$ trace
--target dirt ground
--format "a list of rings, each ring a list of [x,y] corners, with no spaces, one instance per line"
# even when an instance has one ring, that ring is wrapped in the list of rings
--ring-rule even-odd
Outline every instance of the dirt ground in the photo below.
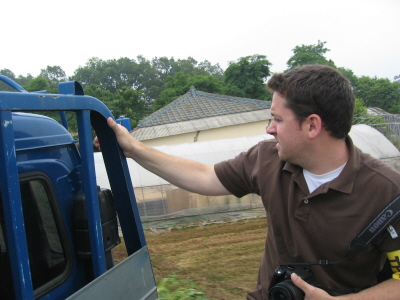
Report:
[[[256,218],[226,223],[201,226],[192,226],[182,225],[165,232],[155,232],[151,230],[145,230],[146,238],[157,283],[173,274],[177,274],[179,279],[183,279],[196,282],[196,290],[203,291],[208,299],[228,300],[245,299],[245,295],[255,287],[259,265],[263,252],[267,230],[266,218]],[[113,251],[115,260],[120,261],[125,255],[124,246],[119,246]]]

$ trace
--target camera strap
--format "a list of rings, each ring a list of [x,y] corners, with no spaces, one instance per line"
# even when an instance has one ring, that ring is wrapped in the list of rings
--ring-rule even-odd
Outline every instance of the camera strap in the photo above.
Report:
[[[349,256],[365,251],[371,242],[386,228],[392,237],[393,238],[398,238],[397,234],[393,227],[390,225],[395,218],[400,214],[400,194],[386,206],[370,224],[354,238],[351,242],[348,256]]]

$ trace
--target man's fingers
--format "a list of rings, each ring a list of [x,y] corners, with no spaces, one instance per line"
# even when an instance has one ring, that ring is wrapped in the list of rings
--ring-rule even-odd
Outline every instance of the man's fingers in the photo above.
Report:
[[[100,152],[100,144],[97,136],[96,136],[93,141],[93,143],[94,147],[98,149]]]
[[[107,120],[108,125],[112,128],[117,124],[113,119],[114,118],[109,117]]]
[[[294,284],[299,288],[301,289],[306,293],[308,288],[310,287],[312,287],[296,274],[294,273],[291,274],[291,279]]]
[[[333,297],[331,296],[325,291],[310,284],[306,282],[296,274],[294,273],[292,274],[291,275],[291,279],[293,283],[305,293],[305,298],[303,299],[307,299],[311,300],[313,299],[317,300],[328,299],[333,299]]]
[[[114,119],[110,117],[108,118],[107,119],[107,124],[108,124],[110,128],[114,129],[116,124],[117,126],[118,124],[113,120]],[[93,141],[93,145],[100,150],[101,150],[99,141],[97,136],[96,136]]]
[[[110,128],[113,129],[116,134],[117,132],[120,128],[126,129],[125,127],[119,124],[112,119],[114,118],[109,117],[107,120],[107,122]]]

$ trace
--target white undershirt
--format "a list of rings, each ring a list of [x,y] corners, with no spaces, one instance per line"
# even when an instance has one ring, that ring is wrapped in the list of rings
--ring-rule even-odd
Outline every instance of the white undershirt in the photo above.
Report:
[[[314,174],[305,169],[303,169],[303,174],[307,183],[309,190],[310,194],[311,193],[324,183],[331,181],[337,177],[338,177],[341,172],[345,166],[347,164],[345,164],[340,167],[330,172],[325,174],[319,175]]]

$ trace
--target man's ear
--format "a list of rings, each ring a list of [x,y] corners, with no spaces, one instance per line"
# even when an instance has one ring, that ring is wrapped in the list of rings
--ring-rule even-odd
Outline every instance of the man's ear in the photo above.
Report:
[[[315,114],[310,114],[312,115],[308,116],[306,120],[308,124],[308,135],[310,139],[313,139],[319,136],[321,133],[323,126],[322,121],[319,115]]]

